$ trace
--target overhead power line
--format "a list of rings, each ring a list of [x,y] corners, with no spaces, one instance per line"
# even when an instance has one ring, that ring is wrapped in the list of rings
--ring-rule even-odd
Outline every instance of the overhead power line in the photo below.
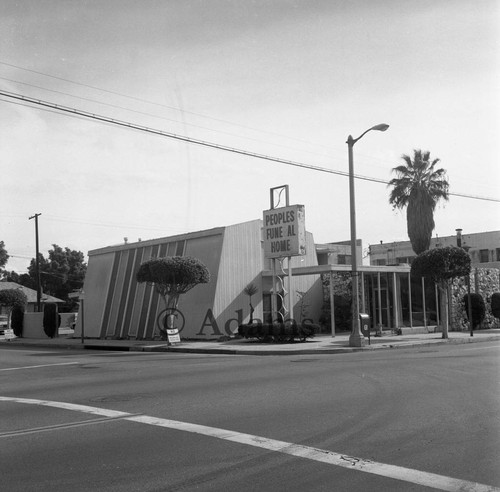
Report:
[[[239,135],[237,134],[208,127],[185,122],[181,122],[177,119],[169,118],[162,116],[156,115],[143,111],[135,110],[118,105],[100,101],[48,88],[3,77],[0,77],[0,80],[3,80],[46,91],[101,105],[149,117],[180,124],[207,131],[243,139],[285,148],[300,152],[305,152],[309,154],[324,156],[325,154],[323,153],[294,148],[287,145],[279,144],[251,137]],[[243,127],[245,128],[257,131],[248,127]],[[263,134],[268,132],[259,131]],[[236,123],[231,125],[238,126]],[[176,110],[181,112],[184,110]],[[130,96],[122,96],[125,97],[132,97]],[[309,144],[309,142],[303,142]],[[99,89],[105,91],[104,89]]]
[[[245,125],[200,113],[183,109],[143,98],[107,89],[61,77],[49,74],[39,71],[0,61],[0,65],[6,66],[21,70],[68,83],[124,98],[134,101],[149,104],[155,106],[166,108],[170,110],[203,118],[261,133],[264,133],[284,138],[290,139],[292,137],[274,132],[265,131]],[[305,140],[298,139],[294,136],[293,141],[300,141],[307,144],[319,145],[327,149],[330,148],[322,144],[309,142]],[[25,83],[16,81],[16,83],[21,83],[27,85]],[[51,90],[49,89],[41,88],[45,90]],[[80,96],[71,96],[75,98]]]
[[[116,119],[77,109],[68,107],[18,94],[0,90],[0,96],[6,97],[45,108],[49,108],[68,115],[76,115],[88,119],[114,125],[147,133],[214,149],[269,161],[291,166],[332,174],[344,176],[349,176],[349,172],[330,169],[322,167],[262,154],[189,137]],[[449,195],[481,200],[496,202],[500,202],[500,199],[450,192]],[[363,180],[388,185],[388,181],[382,179],[355,174],[354,177],[359,180]]]

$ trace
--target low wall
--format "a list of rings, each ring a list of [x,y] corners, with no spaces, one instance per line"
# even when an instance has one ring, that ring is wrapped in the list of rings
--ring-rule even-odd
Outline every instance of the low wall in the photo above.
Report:
[[[24,314],[23,329],[23,333],[22,331],[23,338],[47,338],[47,336],[43,330],[43,312],[25,312]]]
[[[43,312],[24,312],[23,331],[23,338],[48,338],[43,329]],[[74,320],[74,313],[60,313],[61,319],[60,329],[69,328],[71,324]]]

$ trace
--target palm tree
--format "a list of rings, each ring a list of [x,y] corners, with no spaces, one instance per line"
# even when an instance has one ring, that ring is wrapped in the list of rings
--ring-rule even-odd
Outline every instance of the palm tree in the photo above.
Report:
[[[252,282],[245,287],[244,292],[245,294],[249,296],[250,310],[250,317],[249,324],[253,323],[253,318],[254,308],[252,305],[252,296],[258,292],[258,289]]]
[[[392,179],[388,185],[393,187],[388,201],[396,208],[402,209],[407,206],[407,231],[414,251],[417,255],[429,249],[432,233],[435,226],[433,215],[436,205],[440,199],[448,200],[448,194],[449,184],[446,178],[446,172],[444,168],[434,169],[439,159],[430,160],[430,151],[414,150],[413,161],[410,156],[403,154],[402,158],[406,164],[395,167],[392,171],[397,174],[397,178]]]

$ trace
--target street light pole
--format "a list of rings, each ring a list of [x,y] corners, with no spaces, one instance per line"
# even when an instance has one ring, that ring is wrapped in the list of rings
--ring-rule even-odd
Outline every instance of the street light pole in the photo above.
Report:
[[[372,130],[385,131],[390,127],[386,124],[380,124],[372,127],[362,133],[356,140],[350,134],[347,140],[348,147],[349,171],[350,216],[351,247],[352,293],[352,327],[349,339],[349,346],[356,347],[360,347],[365,345],[365,339],[360,329],[359,318],[359,294],[358,277],[356,223],[355,198],[354,170],[353,157],[353,145],[367,133]]]

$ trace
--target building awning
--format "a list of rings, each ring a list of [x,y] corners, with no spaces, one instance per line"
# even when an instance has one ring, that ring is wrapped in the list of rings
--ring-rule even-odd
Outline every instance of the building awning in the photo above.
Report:
[[[325,264],[327,265],[322,265],[298,267],[292,268],[292,276],[312,275],[316,275],[334,273],[339,273],[343,272],[347,273],[352,272],[352,265],[347,265]],[[376,266],[374,265],[358,265],[357,270],[358,272],[371,274],[386,273],[404,273],[408,274],[411,270],[411,265]],[[273,272],[269,270],[266,270],[262,272],[263,277],[273,276]],[[288,269],[284,269],[285,274],[288,275]]]

